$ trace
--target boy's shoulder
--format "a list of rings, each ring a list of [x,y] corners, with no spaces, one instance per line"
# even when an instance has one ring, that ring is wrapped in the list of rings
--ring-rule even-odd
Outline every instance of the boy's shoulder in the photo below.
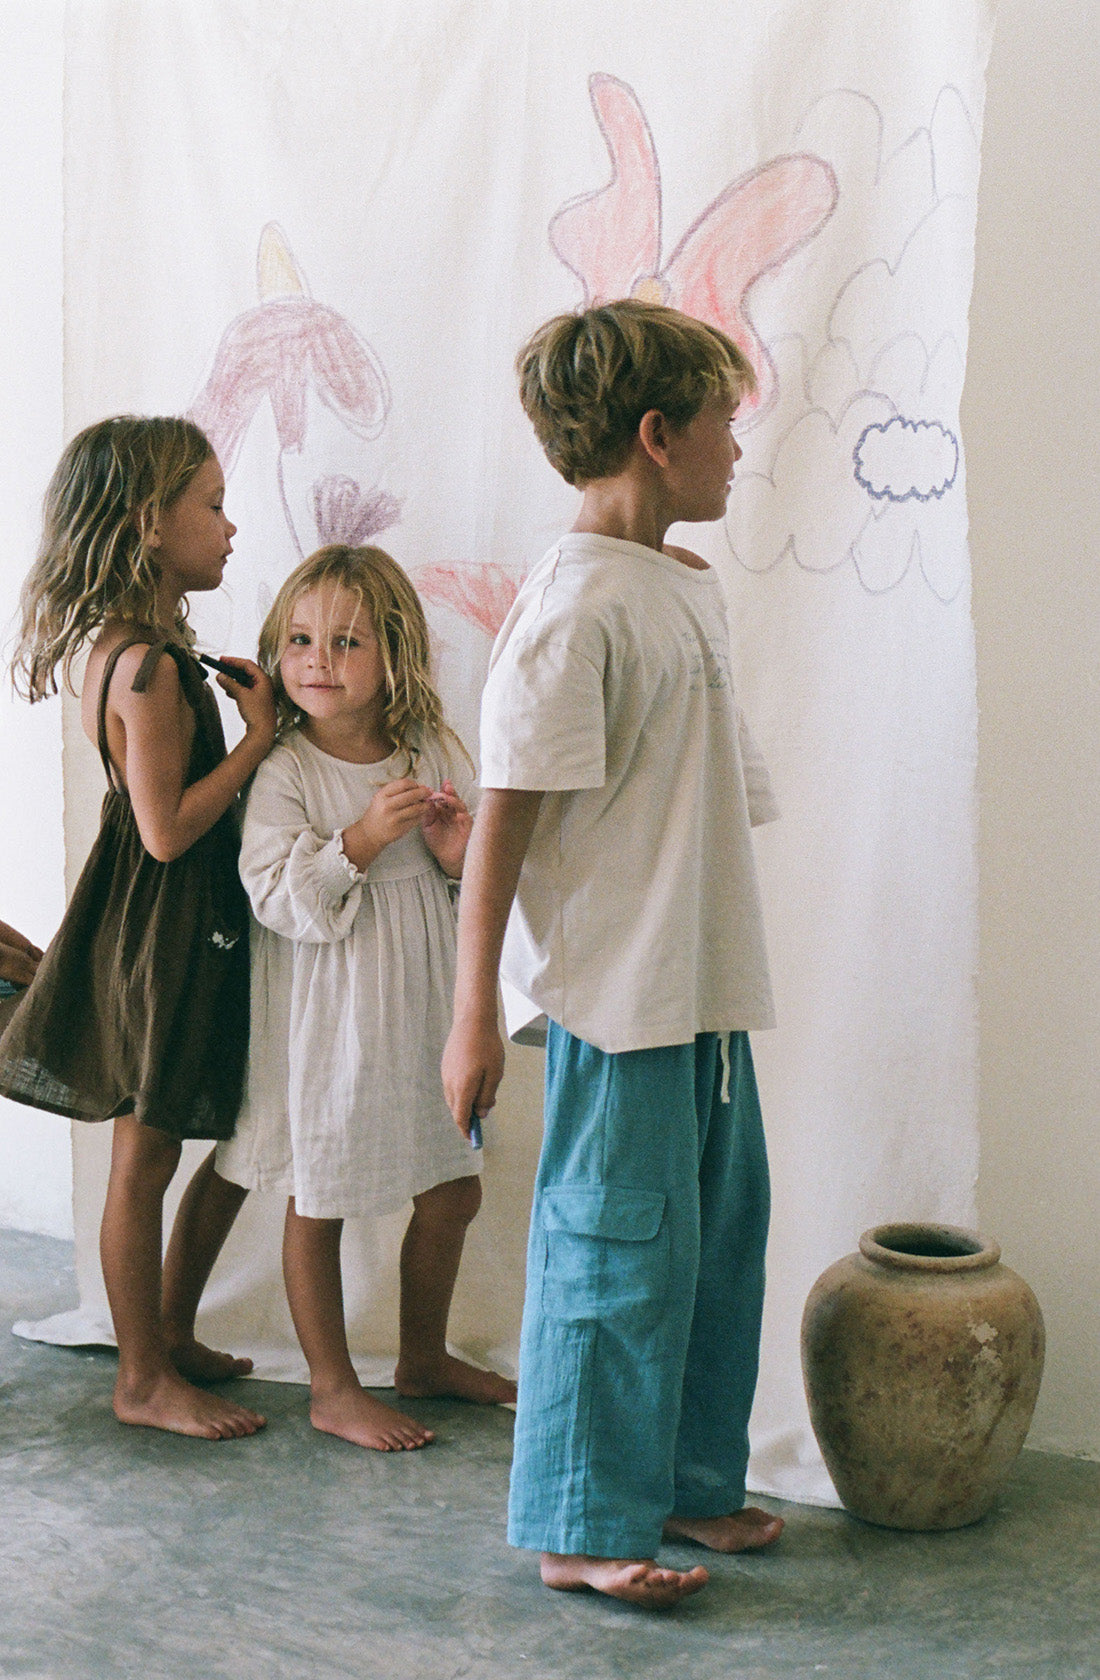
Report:
[[[712,571],[712,567],[703,558],[692,551],[673,545],[666,545],[663,552],[670,558],[685,566],[691,571],[707,573]]]
[[[712,570],[699,557],[680,549],[657,550],[599,532],[570,532],[558,540],[536,564],[521,587],[520,596],[525,602],[611,602],[628,601],[638,593],[663,592],[681,580],[682,573],[689,571],[696,575]]]

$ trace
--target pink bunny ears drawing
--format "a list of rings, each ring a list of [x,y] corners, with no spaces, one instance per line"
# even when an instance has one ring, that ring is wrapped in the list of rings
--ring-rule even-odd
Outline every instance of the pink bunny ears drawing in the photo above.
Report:
[[[748,356],[759,386],[738,412],[740,425],[757,423],[774,403],[777,391],[776,368],[747,311],[746,297],[756,280],[781,266],[819,232],[836,208],[836,175],[825,161],[808,153],[779,157],[737,178],[702,211],[662,267],[661,180],[655,147],[647,119],[631,87],[609,74],[597,73],[589,79],[590,99],[610,156],[613,171],[608,185],[573,199],[559,210],[549,225],[550,243],[561,260],[583,283],[585,306],[629,296],[665,303],[725,331]]]

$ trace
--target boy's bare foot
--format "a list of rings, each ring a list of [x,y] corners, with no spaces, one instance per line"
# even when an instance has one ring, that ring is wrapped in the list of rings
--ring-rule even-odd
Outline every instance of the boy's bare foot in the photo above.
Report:
[[[731,1553],[761,1549],[773,1543],[783,1530],[784,1520],[755,1507],[747,1507],[737,1512],[722,1516],[703,1518],[669,1517],[664,1526],[665,1538],[686,1538],[716,1551]]]
[[[214,1350],[192,1338],[172,1345],[169,1350],[169,1356],[176,1369],[185,1380],[193,1384],[215,1383],[246,1376],[252,1371],[253,1361],[249,1358],[238,1358],[226,1353]]]
[[[558,1590],[591,1590],[649,1609],[669,1608],[703,1588],[709,1579],[707,1570],[699,1565],[687,1572],[659,1567],[653,1559],[631,1560],[601,1558],[578,1554],[558,1554],[542,1553],[539,1573],[544,1584]]]
[[[265,1427],[266,1420],[262,1415],[195,1387],[171,1368],[147,1381],[118,1378],[113,1403],[115,1415],[122,1423],[149,1427],[198,1438],[223,1440],[248,1436]]]
[[[515,1382],[495,1372],[482,1370],[449,1354],[431,1364],[415,1365],[407,1359],[399,1361],[395,1372],[394,1381],[397,1392],[406,1398],[454,1398],[480,1404],[511,1404],[516,1402],[517,1390]]]
[[[434,1432],[410,1417],[382,1403],[358,1386],[336,1389],[323,1396],[311,1395],[310,1418],[314,1428],[337,1436],[359,1446],[381,1451],[415,1450],[434,1441]]]

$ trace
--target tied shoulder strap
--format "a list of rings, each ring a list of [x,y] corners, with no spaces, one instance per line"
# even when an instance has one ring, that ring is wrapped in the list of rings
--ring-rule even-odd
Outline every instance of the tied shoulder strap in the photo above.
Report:
[[[144,693],[147,689],[159,659],[166,651],[176,662],[185,696],[193,709],[196,704],[196,688],[201,692],[205,682],[205,675],[185,650],[173,642],[163,638],[150,644],[140,664],[132,685],[133,692]],[[99,692],[97,711],[97,744],[101,760],[111,788],[116,791],[125,791],[109,753],[106,731],[106,705],[109,688],[119,657],[131,647],[145,642],[148,637],[139,635],[119,643],[112,651],[106,662]]]

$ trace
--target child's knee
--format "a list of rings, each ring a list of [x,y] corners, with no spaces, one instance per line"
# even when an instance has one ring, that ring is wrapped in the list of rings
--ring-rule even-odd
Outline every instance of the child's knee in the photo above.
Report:
[[[172,1181],[181,1157],[182,1147],[180,1141],[168,1134],[139,1122],[131,1115],[115,1122],[112,1156],[112,1174],[136,1178],[154,1192],[163,1195]]]
[[[418,1216],[424,1220],[438,1220],[449,1225],[458,1224],[466,1226],[476,1217],[482,1202],[482,1191],[480,1175],[472,1174],[438,1185],[414,1198],[414,1207]]]

